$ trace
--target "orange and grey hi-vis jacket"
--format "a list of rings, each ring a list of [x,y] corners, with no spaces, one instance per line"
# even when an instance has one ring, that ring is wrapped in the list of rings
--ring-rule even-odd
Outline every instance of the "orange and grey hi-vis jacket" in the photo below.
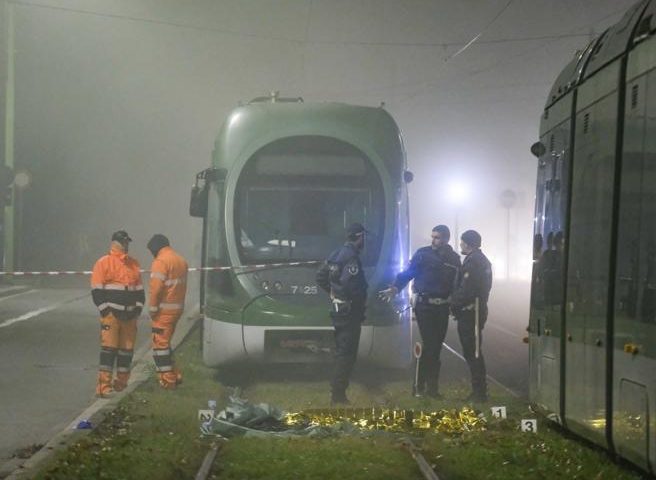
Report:
[[[149,311],[151,316],[160,313],[169,313],[182,312],[186,294],[188,265],[184,258],[174,251],[169,245],[160,249],[152,263],[149,287]]]
[[[139,264],[136,260],[120,250],[112,247],[108,255],[101,257],[94,266],[91,278],[92,298],[102,317],[106,316],[111,313],[120,320],[129,320],[139,316],[143,308],[145,299]]]

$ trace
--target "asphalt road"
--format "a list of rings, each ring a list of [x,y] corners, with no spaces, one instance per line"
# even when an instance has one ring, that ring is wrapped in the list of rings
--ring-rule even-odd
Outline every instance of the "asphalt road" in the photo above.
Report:
[[[0,439],[0,465],[16,452],[33,444],[43,444],[52,436],[63,429],[93,401],[99,353],[99,327],[97,310],[93,304],[88,289],[34,289],[20,294],[0,297]],[[150,338],[150,325],[143,315],[139,322],[137,349]]]

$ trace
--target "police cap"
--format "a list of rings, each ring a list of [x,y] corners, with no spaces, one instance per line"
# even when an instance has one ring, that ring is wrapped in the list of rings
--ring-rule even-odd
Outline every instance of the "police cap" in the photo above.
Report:
[[[365,228],[361,223],[355,222],[350,225],[347,229],[347,236],[350,237],[356,237],[361,235],[367,232]]]

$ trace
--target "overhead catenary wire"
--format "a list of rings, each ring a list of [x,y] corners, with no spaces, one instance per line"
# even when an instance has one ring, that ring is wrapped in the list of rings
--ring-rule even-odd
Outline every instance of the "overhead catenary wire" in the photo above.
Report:
[[[445,58],[445,63],[452,59],[458,56],[466,50],[479,39],[496,20],[510,7],[514,0],[509,0],[506,4],[495,16],[492,20],[487,23],[483,29],[461,48],[457,51],[451,55]]]
[[[312,5],[311,1],[303,34],[303,38],[293,38],[282,36],[262,34],[216,27],[196,25],[129,15],[108,13],[76,8],[44,4],[27,0],[10,0],[10,3],[18,5],[93,16],[104,18],[146,23],[205,32],[213,32],[224,35],[280,41],[298,44],[317,45],[371,46],[376,47],[382,46],[397,47],[435,47],[440,48],[466,46],[472,41],[466,43],[461,41],[423,42],[404,42],[337,40],[313,40],[309,38],[309,27],[312,11]],[[567,38],[587,37],[589,33],[559,33],[555,34],[502,38],[477,41],[478,44],[498,44],[524,42],[543,40]],[[611,13],[604,18],[615,14]]]

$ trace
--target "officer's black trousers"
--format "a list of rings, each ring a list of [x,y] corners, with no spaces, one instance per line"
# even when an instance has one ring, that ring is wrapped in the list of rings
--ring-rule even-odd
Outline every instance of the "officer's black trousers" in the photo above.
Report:
[[[484,322],[479,322],[479,357],[476,358],[475,351],[476,347],[475,328],[475,315],[474,311],[462,311],[457,316],[458,332],[463,351],[463,355],[468,364],[471,375],[472,393],[476,396],[481,396],[483,397],[487,395],[486,369],[482,349],[482,326]]]
[[[335,330],[334,334],[336,346],[335,351],[335,368],[331,387],[333,398],[339,399],[345,396],[345,392],[349,384],[349,380],[356,360],[361,331],[361,318],[346,317],[333,322]]]
[[[419,360],[419,366],[416,389],[420,393],[425,391],[429,394],[434,395],[438,394],[440,368],[441,364],[440,359],[442,344],[444,340],[448,329],[449,309],[448,304],[440,305],[426,305],[420,304],[415,307],[415,314],[422,341],[422,354]]]

